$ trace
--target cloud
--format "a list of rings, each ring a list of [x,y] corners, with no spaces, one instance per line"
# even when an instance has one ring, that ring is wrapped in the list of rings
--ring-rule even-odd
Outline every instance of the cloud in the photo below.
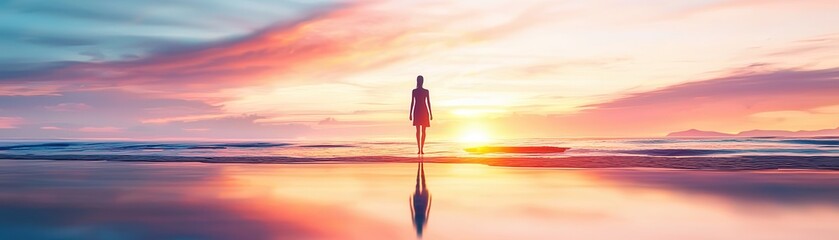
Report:
[[[100,138],[151,139],[180,139],[184,140],[205,139],[264,139],[269,140],[298,138],[317,132],[308,125],[291,123],[285,124],[263,124],[255,121],[264,117],[253,115],[240,115],[190,121],[174,121],[162,123],[146,124],[135,122],[112,122],[113,125],[90,125],[86,121],[76,122],[47,122],[39,124],[23,124],[12,126],[16,128],[0,128],[0,137],[9,138],[43,139],[48,138]]]
[[[5,78],[5,82],[23,82],[34,81],[49,82],[54,85],[85,84],[91,87],[109,86],[118,81],[120,86],[153,84],[156,90],[164,86],[176,88],[180,91],[189,90],[189,86],[198,84],[218,86],[230,80],[226,86],[254,81],[256,77],[272,69],[280,72],[297,64],[322,55],[334,55],[334,51],[342,46],[339,42],[350,44],[342,39],[325,36],[320,29],[315,29],[311,27],[324,28],[318,25],[335,24],[328,28],[336,28],[344,22],[332,20],[329,16],[323,20],[323,14],[315,14],[297,22],[280,21],[261,30],[245,36],[218,41],[213,43],[197,45],[178,45],[156,50],[156,54],[135,61],[85,62],[29,68],[14,72],[0,74],[0,78]],[[104,54],[97,50],[84,50],[82,54],[90,56],[97,61],[102,59]]]
[[[203,132],[208,131],[211,129],[203,128],[185,128],[182,130],[190,132]]]
[[[58,95],[58,87],[53,85],[39,86],[10,85],[5,86],[0,86],[0,96],[35,96]]]
[[[833,0],[818,0],[794,2],[779,0],[720,0],[684,8],[678,11],[674,11],[658,17],[658,19],[673,19],[694,17],[704,14],[726,10],[745,9],[751,11],[755,11],[755,9],[771,7],[797,8],[806,9],[835,6]]]
[[[104,127],[83,127],[78,129],[79,132],[94,133],[117,133],[122,131],[122,129],[117,127],[106,126]]]
[[[23,123],[23,119],[18,117],[0,117],[0,129],[4,129],[17,128],[17,126]]]
[[[789,69],[745,73],[739,70],[733,75],[673,85],[643,92],[632,93],[600,103],[587,105],[578,112],[551,115],[529,114],[510,114],[484,120],[497,130],[501,136],[519,137],[536,136],[608,136],[612,137],[629,136],[662,136],[670,132],[696,128],[728,132],[736,132],[752,129],[776,129],[793,130],[835,128],[838,114],[824,110],[839,105],[839,98],[835,97],[839,90],[839,68],[813,70]],[[777,112],[807,112],[802,116],[786,114],[782,121],[777,121]],[[776,116],[776,118],[758,118],[767,115]]]
[[[339,124],[338,120],[333,117],[328,117],[318,122],[318,125],[332,125]]]
[[[744,105],[748,110],[758,107],[772,109],[777,109],[822,106],[826,102],[839,101],[832,97],[832,93],[839,91],[839,68],[812,70],[781,70],[764,73],[756,73],[724,77],[675,85],[651,91],[634,94],[609,102],[588,106],[599,110],[658,105],[658,104],[670,106],[675,102],[684,103],[695,102],[685,106],[696,106],[703,102],[739,100],[734,102]]]
[[[209,118],[170,120],[169,121],[138,125],[125,130],[131,135],[146,138],[167,138],[171,137],[190,138],[219,139],[284,139],[300,137],[313,131],[309,126],[301,124],[263,124],[258,122],[259,119],[264,119],[265,117],[254,115],[230,115]]]
[[[90,58],[89,60],[94,62],[101,61],[105,60],[106,58],[105,54],[100,51],[101,50],[95,49],[91,49],[93,50],[87,50],[80,52],[79,51],[79,55],[85,56]]]
[[[143,119],[169,118],[190,115],[215,114],[221,113],[220,108],[200,101],[178,99],[173,97],[151,95],[120,90],[103,90],[95,91],[64,92],[56,95],[10,96],[0,96],[0,109],[16,113],[20,117],[36,119],[40,122],[54,122],[75,123],[87,126],[91,125],[98,126],[109,126],[138,123]],[[78,114],[79,110],[86,114]]]
[[[92,109],[89,105],[82,103],[58,103],[60,104],[44,107],[47,109],[53,111],[80,111]]]
[[[148,124],[162,124],[174,122],[194,122],[198,121],[207,120],[218,119],[227,117],[236,116],[229,114],[202,114],[200,115],[188,115],[172,117],[158,118],[149,119],[141,120],[141,123]]]
[[[839,104],[836,94],[839,90],[839,68],[815,70],[803,70],[789,69],[736,75],[674,85],[655,90],[633,94],[603,103],[589,105],[587,110],[583,110],[574,117],[582,122],[594,123],[596,127],[604,129],[654,129],[662,132],[699,127],[710,129],[741,127],[755,122],[748,122],[752,114],[763,112],[809,109]],[[812,126],[820,128],[834,126]]]
[[[127,137],[143,135],[146,133],[125,131],[145,124],[142,120],[149,119],[168,119],[172,121],[200,115],[224,116],[218,106],[209,105],[203,102],[170,98],[116,90],[100,91],[66,92],[58,95],[13,96],[0,96],[0,115],[7,112],[16,114],[21,119],[32,119],[24,124],[19,124],[16,129],[5,129],[0,132],[1,137],[61,138],[84,137],[94,135],[99,136],[105,134],[115,137]],[[162,129],[160,135],[165,132],[175,135],[180,129]],[[44,126],[55,127],[60,129],[46,128],[40,128]],[[88,105],[87,103],[95,104],[95,106]]]
[[[22,38],[23,41],[31,43],[38,44],[48,45],[62,47],[77,46],[81,46],[94,45],[97,41],[89,39],[75,37],[61,36],[41,36],[31,36]]]
[[[279,22],[292,22],[319,12],[342,6],[342,1],[309,1],[301,2],[258,0],[243,2],[204,1],[199,4],[190,1],[138,0],[127,0],[119,2],[103,2],[93,5],[74,2],[59,2],[17,1],[4,3],[0,14],[6,17],[0,24],[0,35],[4,36],[4,54],[0,62],[8,59],[30,63],[62,61],[88,61],[74,53],[94,49],[101,49],[106,56],[121,56],[126,54],[147,55],[154,52],[164,51],[173,46],[200,46],[208,43],[241,36],[251,31]]]
[[[107,55],[122,56],[93,50],[84,50],[84,54],[93,58],[96,62],[81,62],[32,68],[0,74],[0,80],[9,83],[40,82],[54,88],[83,85],[85,89],[118,88],[166,94],[175,94],[185,97],[202,98],[203,94],[221,89],[272,83],[277,81],[300,82],[334,81],[338,77],[385,67],[411,57],[505,36],[521,30],[544,19],[547,15],[536,8],[514,13],[513,17],[499,23],[485,24],[470,28],[450,23],[478,13],[453,13],[446,15],[432,14],[428,16],[405,19],[402,8],[382,12],[381,8],[392,8],[385,3],[362,2],[314,13],[297,21],[280,21],[247,35],[199,45],[176,45],[167,49],[162,49],[137,60],[97,62]],[[458,29],[453,29],[446,24],[456,25]],[[455,30],[459,34],[444,34]]]

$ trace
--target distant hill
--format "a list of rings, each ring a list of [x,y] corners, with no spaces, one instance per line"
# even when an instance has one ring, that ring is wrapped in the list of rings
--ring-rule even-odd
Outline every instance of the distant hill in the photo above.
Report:
[[[694,129],[684,131],[669,133],[666,137],[807,137],[830,136],[839,136],[839,127],[832,129],[827,129],[807,131],[805,130],[797,131],[775,130],[753,130],[745,131],[735,134],[731,134],[712,131],[705,131]]]
[[[667,137],[727,137],[734,136],[733,134],[729,134],[725,133],[710,131],[704,131],[695,129],[691,129],[685,131],[675,132],[667,134]]]

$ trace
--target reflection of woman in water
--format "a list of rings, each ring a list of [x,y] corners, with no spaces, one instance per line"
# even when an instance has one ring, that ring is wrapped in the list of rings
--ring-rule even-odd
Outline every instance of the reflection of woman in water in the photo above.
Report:
[[[433,120],[433,116],[431,108],[429,93],[427,89],[422,88],[424,80],[423,76],[417,76],[417,88],[412,91],[411,109],[409,113],[409,120],[413,120],[413,124],[416,128],[416,137],[418,150],[417,154],[424,154],[423,150],[426,137],[426,128],[430,126],[430,120]]]
[[[409,199],[413,223],[419,237],[421,237],[423,229],[427,224],[430,212],[431,196],[426,185],[423,164],[421,159],[418,165],[417,180],[414,194]]]

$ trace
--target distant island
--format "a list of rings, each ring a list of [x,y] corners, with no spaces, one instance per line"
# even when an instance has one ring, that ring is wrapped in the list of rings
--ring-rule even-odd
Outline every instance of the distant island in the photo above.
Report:
[[[670,137],[706,137],[710,138],[715,137],[810,137],[833,136],[839,136],[839,127],[833,129],[812,130],[810,131],[804,130],[798,131],[776,130],[754,130],[744,131],[734,134],[711,131],[706,131],[694,129],[670,133],[665,136]]]

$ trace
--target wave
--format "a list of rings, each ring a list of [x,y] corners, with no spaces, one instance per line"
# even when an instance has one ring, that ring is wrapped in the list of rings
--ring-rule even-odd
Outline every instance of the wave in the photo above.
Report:
[[[782,140],[779,142],[794,144],[819,145],[824,146],[839,146],[839,140],[814,139],[790,139],[788,140]]]
[[[731,154],[739,152],[735,150],[731,150],[699,149],[644,149],[642,150],[621,150],[613,151],[618,153],[633,154],[653,156],[699,156],[721,154]]]
[[[19,143],[2,146],[0,146],[0,150],[113,150],[117,151],[136,150],[171,150],[194,149],[216,149],[239,148],[260,148],[281,147],[293,145],[289,143],[250,142],[234,143],[156,143],[134,142],[49,142],[45,143]]]
[[[834,137],[818,137],[803,139],[795,139],[772,137],[750,137],[746,138],[732,138],[688,139],[650,139],[630,140],[626,141],[627,143],[638,144],[648,144],[652,145],[661,144],[661,145],[679,143],[771,143],[792,144],[811,145],[834,146],[839,146],[839,141]]]
[[[49,143],[27,144],[14,145],[4,146],[0,146],[0,150],[11,150],[32,149],[55,148],[65,148],[74,145],[78,143],[64,142],[57,142],[53,143]]]
[[[293,144],[285,143],[277,143],[257,142],[253,142],[251,143],[233,143],[215,144],[211,146],[215,146],[227,147],[246,148],[258,148],[277,147],[281,147],[291,145]]]
[[[296,147],[311,148],[339,148],[356,147],[352,145],[351,145],[329,144],[317,144],[313,145],[300,145]]]
[[[779,155],[783,154],[790,155],[805,155],[828,154],[834,154],[839,153],[837,150],[831,150],[808,148],[750,148],[748,149],[651,149],[629,150],[623,150],[603,151],[606,152],[638,155],[653,156],[672,156],[676,157],[683,156],[700,156],[723,155]]]

